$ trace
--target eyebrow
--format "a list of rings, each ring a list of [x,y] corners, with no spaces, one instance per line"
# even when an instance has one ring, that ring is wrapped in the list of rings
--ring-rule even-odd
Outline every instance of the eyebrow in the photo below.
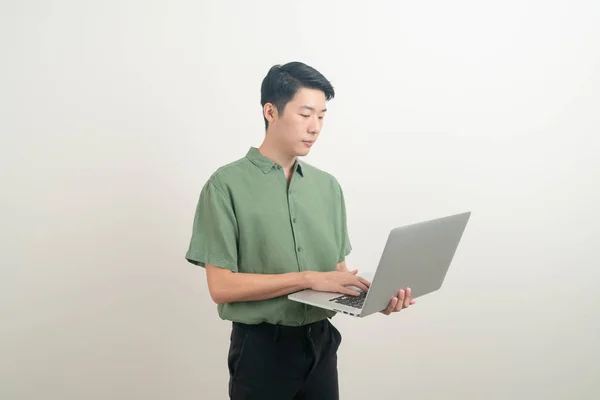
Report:
[[[315,111],[315,108],[307,105],[303,105],[302,108],[309,109],[307,110]],[[327,108],[325,108],[321,111],[324,112],[328,111],[327,110]]]

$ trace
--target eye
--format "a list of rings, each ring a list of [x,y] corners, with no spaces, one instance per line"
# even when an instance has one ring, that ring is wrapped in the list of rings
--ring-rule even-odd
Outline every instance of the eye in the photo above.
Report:
[[[322,119],[325,117],[321,116],[319,118],[320,120],[324,120]]]
[[[299,114],[303,117],[306,118],[310,117],[310,115],[303,114]]]

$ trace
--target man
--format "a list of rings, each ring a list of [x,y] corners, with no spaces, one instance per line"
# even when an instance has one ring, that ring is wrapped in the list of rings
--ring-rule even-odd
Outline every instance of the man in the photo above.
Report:
[[[346,286],[354,286],[366,291],[370,283],[348,269],[345,259],[351,249],[346,223],[346,210],[342,189],[333,176],[299,160],[300,156],[306,156],[319,137],[326,111],[326,103],[335,96],[333,86],[321,73],[299,61],[273,66],[262,82],[261,101],[267,134],[260,148],[251,147],[245,157],[216,169],[202,189],[195,214],[192,237],[186,259],[192,263],[205,267],[210,294],[217,306],[221,318],[233,322],[228,359],[230,377],[229,394],[231,399],[289,400],[296,399],[338,400],[337,351],[341,341],[341,334],[329,321],[335,313],[288,300],[287,294],[306,289],[359,295]],[[388,315],[414,304],[409,290],[400,290],[383,313]]]

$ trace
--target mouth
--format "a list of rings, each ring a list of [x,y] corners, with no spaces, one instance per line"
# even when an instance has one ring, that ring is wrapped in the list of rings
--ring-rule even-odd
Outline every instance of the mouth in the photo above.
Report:
[[[306,145],[304,146],[311,147],[314,143],[315,141],[314,140],[310,140],[308,141],[304,141],[302,142]]]

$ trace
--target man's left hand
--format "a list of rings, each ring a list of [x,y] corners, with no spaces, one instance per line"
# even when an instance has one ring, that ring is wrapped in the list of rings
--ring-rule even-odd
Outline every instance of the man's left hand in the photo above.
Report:
[[[411,289],[407,288],[406,290],[400,289],[397,296],[393,297],[390,302],[388,307],[384,310],[380,312],[385,315],[389,315],[393,313],[398,312],[416,303],[416,300],[411,298]]]
[[[393,313],[398,312],[410,306],[415,304],[416,300],[411,298],[411,289],[407,288],[406,290],[400,289],[397,296],[393,297],[390,302],[387,308],[380,312],[385,315],[389,315]],[[350,271],[347,266],[346,261],[342,261],[335,267],[339,271],[343,271],[355,273],[358,271]]]

